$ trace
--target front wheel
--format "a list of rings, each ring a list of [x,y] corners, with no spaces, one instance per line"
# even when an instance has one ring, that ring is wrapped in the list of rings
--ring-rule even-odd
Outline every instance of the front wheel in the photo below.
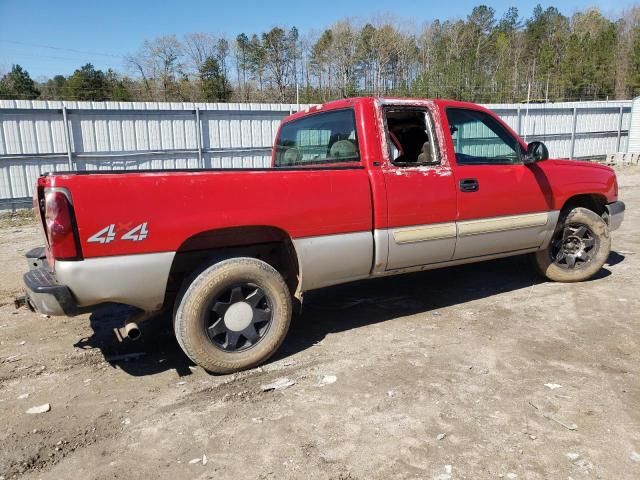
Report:
[[[278,349],[285,337],[289,327],[292,309],[290,292],[280,274],[268,264],[257,259],[244,257],[226,260],[207,268],[190,282],[179,296],[174,319],[174,329],[178,342],[189,358],[208,371],[215,373],[228,373],[252,367],[264,362]]]
[[[609,256],[611,245],[611,241],[607,224],[602,218],[592,211],[584,208],[579,207],[571,210],[560,223],[553,236],[547,248],[533,254],[534,264],[541,274],[550,280],[560,282],[575,282],[587,280],[597,273],[602,267]]]

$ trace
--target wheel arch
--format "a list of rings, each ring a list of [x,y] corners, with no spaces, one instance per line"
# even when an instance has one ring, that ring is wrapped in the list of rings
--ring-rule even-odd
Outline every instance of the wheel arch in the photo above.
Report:
[[[301,277],[300,264],[295,246],[290,235],[283,229],[268,225],[246,225],[206,230],[193,235],[184,240],[177,250],[170,269],[169,280],[165,297],[165,302],[172,301],[186,279],[196,272],[214,263],[230,258],[245,256],[258,259],[264,261],[276,269],[283,277],[294,299],[301,300]]]
[[[580,194],[577,194],[570,197],[566,200],[562,206],[561,211],[564,214],[568,213],[571,209],[579,207],[586,208],[601,216],[606,212],[607,197],[603,194],[597,193],[584,193]]]

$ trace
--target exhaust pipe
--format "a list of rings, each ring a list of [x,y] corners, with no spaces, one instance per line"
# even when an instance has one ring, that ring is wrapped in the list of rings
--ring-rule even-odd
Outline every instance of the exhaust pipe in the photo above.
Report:
[[[133,341],[139,340],[141,338],[142,334],[139,324],[159,314],[162,310],[156,311],[143,311],[135,314],[126,320],[123,326],[114,329],[117,338],[121,343],[126,339]]]
[[[141,338],[141,331],[137,323],[131,322],[126,324],[123,328],[123,336],[133,341],[137,340]]]

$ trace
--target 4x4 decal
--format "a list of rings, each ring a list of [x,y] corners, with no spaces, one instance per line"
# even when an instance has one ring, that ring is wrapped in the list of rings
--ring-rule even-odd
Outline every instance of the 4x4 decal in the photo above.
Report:
[[[148,233],[147,226],[146,222],[137,226],[123,235],[120,240],[142,241],[147,238]]]
[[[94,243],[108,244],[116,239],[115,224],[110,224],[88,238],[87,242]],[[146,239],[148,235],[147,222],[138,225],[121,236],[119,240],[142,241]]]

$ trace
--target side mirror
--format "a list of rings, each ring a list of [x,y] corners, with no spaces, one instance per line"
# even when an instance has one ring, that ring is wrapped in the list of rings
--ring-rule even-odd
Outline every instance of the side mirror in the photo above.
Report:
[[[545,144],[538,141],[534,141],[529,143],[524,158],[524,163],[529,164],[549,159],[549,153],[547,148]]]

